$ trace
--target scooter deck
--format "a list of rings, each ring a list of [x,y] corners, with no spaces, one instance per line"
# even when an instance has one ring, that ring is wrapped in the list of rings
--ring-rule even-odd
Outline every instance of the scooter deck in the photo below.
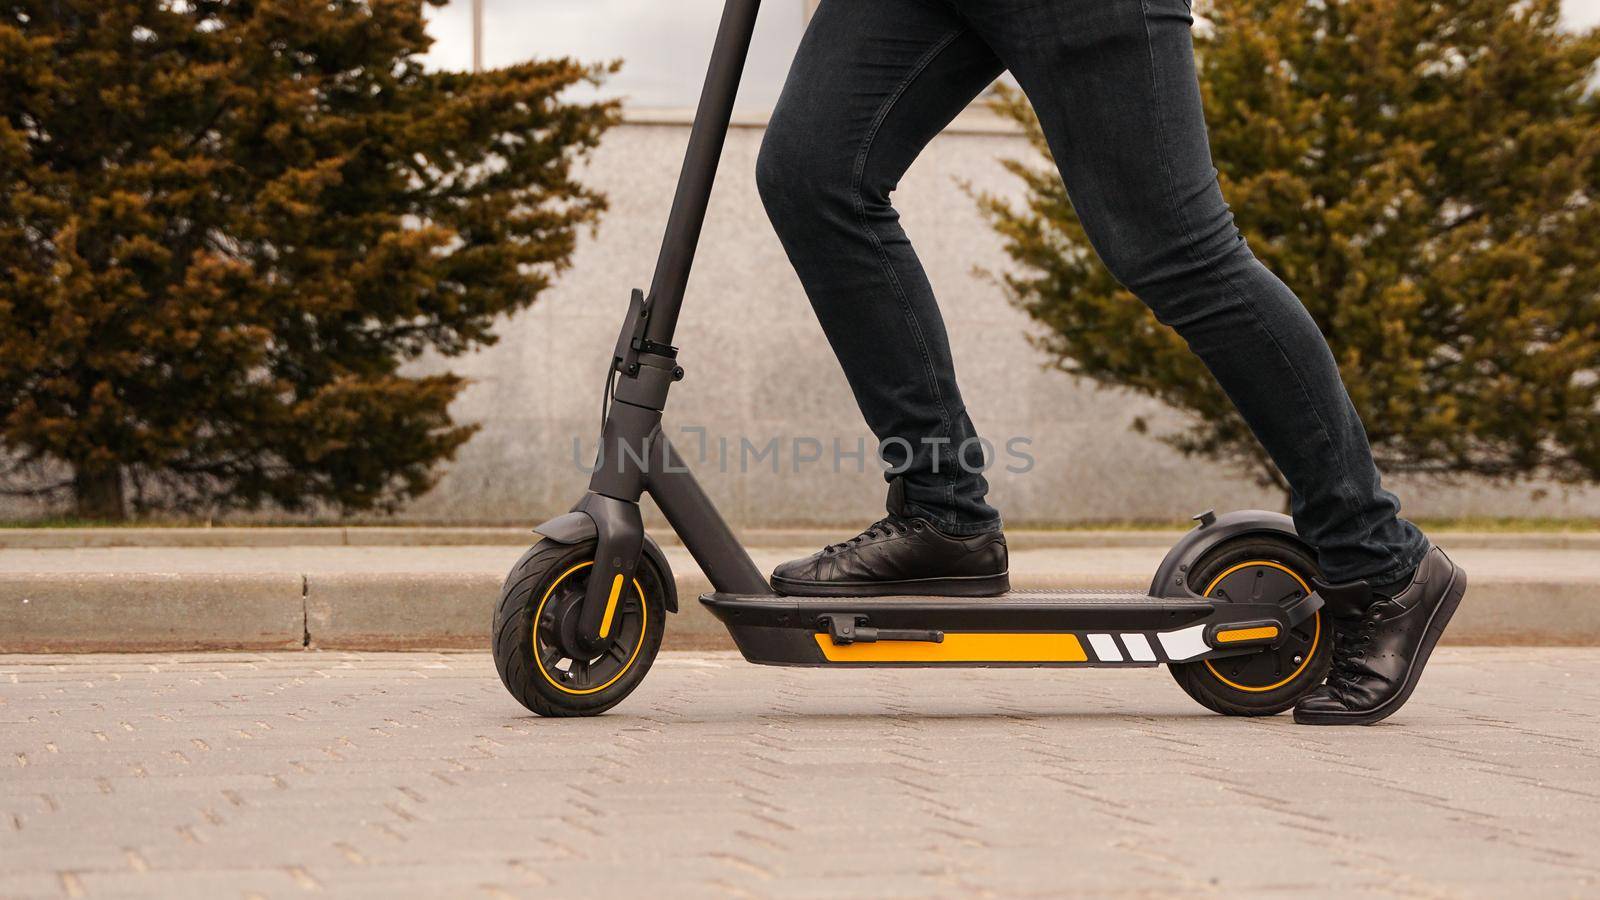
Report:
[[[1032,590],[985,598],[899,596],[826,598],[710,593],[700,599],[728,628],[745,659],[755,664],[806,666],[1147,666],[1236,655],[1273,645],[1321,604],[1315,594],[1288,604],[1214,602],[1200,597],[1155,597],[1132,591],[1080,590]]]

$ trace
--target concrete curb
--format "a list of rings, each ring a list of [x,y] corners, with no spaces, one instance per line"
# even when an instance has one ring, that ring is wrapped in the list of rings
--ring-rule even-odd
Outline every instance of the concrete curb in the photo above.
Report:
[[[501,578],[480,573],[266,574],[0,575],[0,653],[286,649],[394,650],[409,649],[484,649]],[[1600,646],[1600,585],[1591,581],[1476,579],[1445,640],[1457,645]],[[697,572],[677,579],[682,609],[669,622],[664,648],[679,650],[732,649],[725,630],[696,599],[710,587]],[[1019,588],[1144,587],[1139,578],[1104,580],[1075,576],[1030,579]]]
[[[305,645],[304,577],[293,574],[92,574],[0,575],[0,652],[63,652],[209,650],[268,650],[299,649]]]
[[[495,600],[501,588],[503,578],[479,574],[422,574],[381,575],[337,574],[308,574],[306,593],[306,629],[309,648],[320,649],[399,650],[403,649],[480,648],[487,646]]]
[[[478,527],[332,526],[324,527],[265,527],[171,528],[149,527],[111,528],[0,528],[0,549],[65,549],[127,547],[175,547],[456,546],[526,546],[536,540],[529,526]],[[1012,550],[1099,547],[1170,547],[1182,532],[1177,530],[1016,530],[1006,532]],[[1600,532],[1516,532],[1443,531],[1431,534],[1442,545],[1459,548],[1544,549],[1590,549],[1600,552]],[[840,539],[842,529],[750,529],[742,533],[746,546],[812,548]],[[670,528],[651,528],[652,535],[665,547],[680,543]]]

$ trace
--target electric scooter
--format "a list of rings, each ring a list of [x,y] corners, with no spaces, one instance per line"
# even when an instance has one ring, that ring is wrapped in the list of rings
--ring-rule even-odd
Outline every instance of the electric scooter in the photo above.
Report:
[[[665,556],[643,529],[639,500],[648,492],[714,589],[699,599],[725,624],[746,661],[759,664],[830,668],[894,666],[1149,667],[1166,664],[1183,690],[1212,711],[1233,715],[1271,715],[1287,709],[1324,678],[1331,662],[1331,623],[1320,613],[1315,556],[1285,515],[1257,510],[1203,515],[1162,560],[1147,591],[1029,589],[989,598],[924,596],[800,597],[775,593],[660,428],[668,392],[684,375],[673,337],[758,11],[759,0],[728,0],[724,10],[649,294],[633,290],[607,373],[600,455],[587,492],[570,511],[533,529],[543,538],[519,560],[504,584],[493,623],[493,654],[503,684],[528,709],[545,716],[594,716],[618,704],[642,682],[660,647],[667,613],[679,610],[675,583]]]

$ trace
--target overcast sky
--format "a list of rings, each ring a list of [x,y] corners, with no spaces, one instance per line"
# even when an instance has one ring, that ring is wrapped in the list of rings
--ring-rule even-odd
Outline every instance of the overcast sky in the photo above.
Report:
[[[485,64],[493,68],[537,56],[568,55],[587,60],[624,59],[624,70],[608,82],[607,93],[624,96],[635,106],[653,108],[691,107],[696,101],[723,0],[486,0]],[[804,25],[804,0],[765,0],[740,93],[740,106],[751,109],[771,109]],[[470,2],[453,0],[450,5],[433,12],[430,31],[437,41],[429,57],[434,66],[468,69],[471,61]],[[1565,0],[1566,19],[1574,26],[1600,25],[1600,0]]]
[[[608,81],[607,93],[626,96],[633,105],[652,108],[692,107],[697,99],[723,4],[722,0],[485,0],[485,66],[506,65],[535,56],[571,56],[588,61],[624,60],[624,69]],[[764,0],[740,92],[740,106],[769,109],[774,103],[805,23],[804,0]],[[435,65],[451,68],[469,68],[471,61],[470,2],[453,0],[450,5],[434,12],[430,32],[437,41],[429,58]]]

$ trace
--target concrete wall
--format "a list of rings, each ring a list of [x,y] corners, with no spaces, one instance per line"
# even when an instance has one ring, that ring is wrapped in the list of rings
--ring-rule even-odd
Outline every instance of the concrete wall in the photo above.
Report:
[[[933,143],[905,179],[895,199],[942,301],[966,402],[981,434],[1002,446],[1013,437],[1029,438],[1034,467],[1025,474],[991,471],[992,498],[1012,524],[1179,518],[1209,507],[1282,506],[1282,498],[1225,467],[1187,460],[1154,438],[1181,426],[1182,419],[1159,404],[1043,369],[1045,359],[1026,342],[1031,325],[978,270],[1005,268],[998,241],[962,185],[1005,194],[1016,189],[996,160],[1029,153],[1018,137],[981,114],[969,114]],[[860,526],[880,514],[884,481],[870,464],[848,459],[837,473],[829,461],[834,440],[847,450],[873,446],[847,386],[761,208],[752,180],[761,134],[760,121],[745,121],[731,133],[677,337],[688,378],[673,393],[666,427],[728,519],[741,526]],[[483,426],[431,492],[398,513],[399,522],[527,523],[566,509],[583,492],[594,447],[605,367],[631,287],[648,285],[688,132],[685,113],[662,113],[615,128],[593,160],[585,178],[609,194],[612,207],[596,233],[582,240],[572,267],[534,308],[501,324],[498,344],[466,358],[423,360],[417,371],[452,369],[474,380],[453,409],[456,418]],[[1410,515],[1600,517],[1600,488],[1574,490],[1547,485],[1395,483]],[[34,519],[63,510],[23,498],[0,496],[0,519]],[[740,441],[761,447],[777,438],[781,472],[773,474],[770,459],[740,471]],[[816,439],[825,449],[824,460],[793,469],[794,439]],[[697,462],[698,437],[679,428],[705,428],[713,459]],[[716,452],[722,438],[731,444],[725,472]],[[1141,417],[1151,425],[1149,435],[1131,429]],[[269,512],[236,520],[282,518]]]
[[[977,270],[1005,266],[998,242],[960,183],[964,178],[983,191],[1015,192],[996,159],[1028,153],[1019,138],[978,117],[936,140],[903,182],[896,201],[942,301],[966,401],[981,434],[999,444],[1018,436],[1031,438],[1035,467],[1025,474],[992,472],[993,499],[1012,523],[1179,517],[1210,507],[1281,506],[1282,498],[1223,467],[1188,460],[1130,426],[1142,416],[1157,434],[1180,426],[1181,419],[1154,402],[1043,370],[1044,358],[1026,343],[1030,325]],[[729,519],[741,525],[859,525],[876,516],[882,502],[882,476],[849,460],[838,474],[826,460],[792,470],[792,439],[812,436],[828,449],[837,438],[847,450],[871,439],[801,290],[762,212],[752,177],[762,131],[748,122],[730,135],[677,339],[688,378],[673,393],[667,428],[704,427],[714,450],[720,437],[732,442],[728,471],[693,459],[694,435],[674,436]],[[426,362],[421,369],[449,367],[475,380],[454,410],[458,418],[483,425],[433,492],[403,511],[403,520],[528,521],[568,507],[587,481],[575,465],[573,439],[583,440],[582,463],[592,455],[605,365],[631,287],[647,287],[688,130],[668,115],[658,124],[635,121],[611,132],[586,177],[610,195],[612,207],[596,234],[583,242],[570,272],[531,310],[503,324],[499,345],[465,359]],[[1413,515],[1600,516],[1600,490],[1394,483]],[[759,446],[776,437],[783,446],[780,475],[765,463],[741,473],[737,451],[742,437]]]

